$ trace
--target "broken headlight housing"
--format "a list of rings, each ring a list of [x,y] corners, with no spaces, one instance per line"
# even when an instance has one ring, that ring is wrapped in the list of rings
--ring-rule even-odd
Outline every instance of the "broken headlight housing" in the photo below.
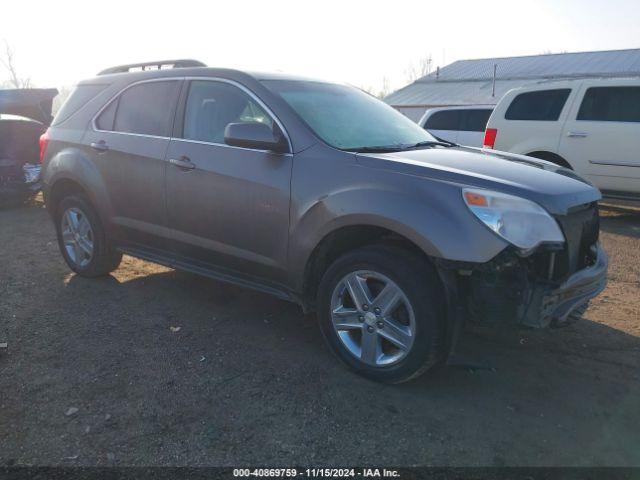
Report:
[[[463,189],[463,198],[470,211],[489,228],[501,237],[521,250],[525,253],[529,252],[542,243],[561,243],[566,240],[556,220],[539,205],[523,198],[498,192],[481,189]]]

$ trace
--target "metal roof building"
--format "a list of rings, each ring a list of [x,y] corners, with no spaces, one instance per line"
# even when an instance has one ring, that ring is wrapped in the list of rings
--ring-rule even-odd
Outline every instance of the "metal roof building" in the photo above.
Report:
[[[640,49],[552,54],[529,56],[464,60],[457,61],[425,76],[385,97],[385,101],[416,121],[420,118],[426,109],[439,106],[495,104],[510,89],[545,80],[576,78],[640,76]],[[495,94],[494,91],[494,68],[495,70]]]

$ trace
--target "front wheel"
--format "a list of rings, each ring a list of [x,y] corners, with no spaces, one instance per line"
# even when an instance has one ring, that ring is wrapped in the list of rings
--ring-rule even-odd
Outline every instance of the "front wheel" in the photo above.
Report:
[[[436,272],[426,259],[400,248],[385,246],[370,246],[346,253],[332,264],[322,278],[318,294],[318,314],[321,330],[330,347],[341,360],[358,373],[371,379],[389,383],[399,383],[415,378],[436,365],[442,357],[444,310],[442,288]]]

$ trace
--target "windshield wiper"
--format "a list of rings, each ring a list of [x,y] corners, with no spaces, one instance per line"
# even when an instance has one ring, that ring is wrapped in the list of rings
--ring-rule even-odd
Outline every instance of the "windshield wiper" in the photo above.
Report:
[[[424,141],[405,147],[410,149],[414,148],[429,147],[437,146],[450,147],[457,147],[458,145],[452,142],[444,140],[440,140],[436,141]]]
[[[397,152],[405,150],[427,147],[443,146],[444,147],[457,147],[457,144],[444,140],[440,140],[436,141],[424,141],[413,144],[398,144],[392,145],[370,146],[366,146],[342,149],[349,152],[370,153],[382,153]]]
[[[404,145],[385,145],[381,146],[369,146],[357,147],[344,149],[342,150],[350,152],[369,153],[379,153],[394,152],[401,151],[407,147]]]

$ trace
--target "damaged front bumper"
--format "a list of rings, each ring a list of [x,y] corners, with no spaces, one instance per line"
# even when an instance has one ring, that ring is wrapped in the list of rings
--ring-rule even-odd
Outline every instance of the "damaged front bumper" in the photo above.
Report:
[[[534,285],[532,292],[532,297],[520,321],[524,325],[537,328],[546,326],[553,322],[555,324],[562,324],[566,322],[572,312],[577,308],[583,305],[603,291],[607,283],[608,256],[599,243],[594,246],[595,252],[594,264],[576,272],[557,287],[546,284]]]
[[[594,243],[589,250],[582,268],[573,273],[557,274],[558,262],[554,261],[562,252],[551,249],[541,249],[533,255],[522,257],[512,250],[507,250],[491,261],[484,264],[474,264],[444,261],[438,262],[439,270],[447,290],[449,301],[449,314],[456,317],[455,323],[460,324],[469,321],[482,324],[519,325],[535,328],[542,328],[551,324],[558,325],[567,321],[573,312],[583,306],[605,288],[607,281],[608,256],[599,243]]]

